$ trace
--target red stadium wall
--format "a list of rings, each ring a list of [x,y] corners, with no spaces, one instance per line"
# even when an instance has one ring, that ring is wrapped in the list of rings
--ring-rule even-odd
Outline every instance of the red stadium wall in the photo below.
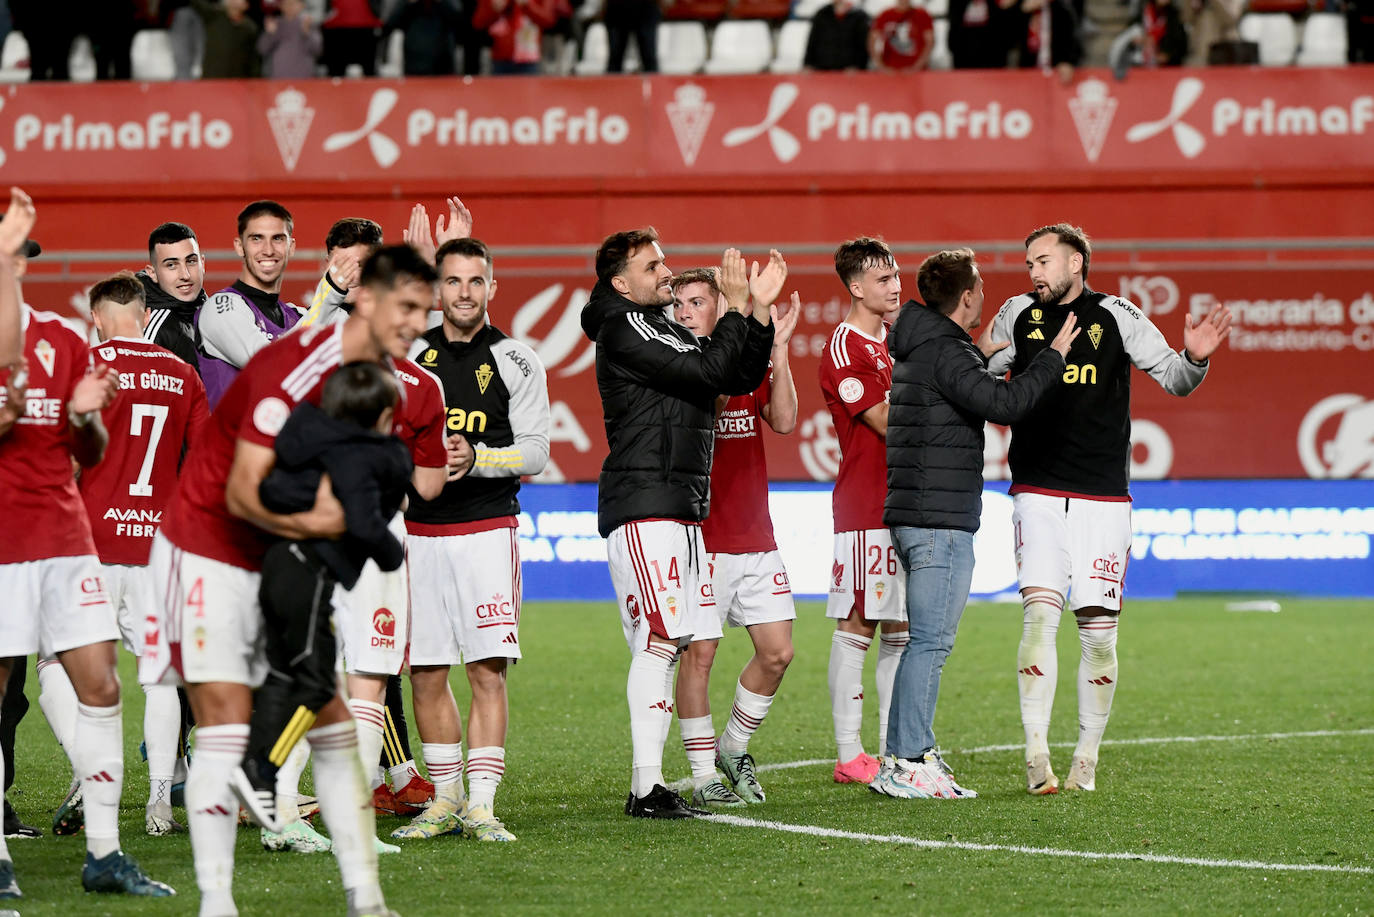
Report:
[[[576,317],[591,282],[591,251],[608,231],[652,223],[677,269],[710,262],[727,243],[758,257],[774,244],[786,253],[806,309],[792,349],[803,417],[799,435],[769,440],[774,478],[829,477],[837,456],[815,380],[817,353],[845,306],[827,255],[845,237],[877,232],[895,244],[914,295],[914,266],[934,248],[970,243],[986,265],[988,314],[1024,286],[1019,239],[1036,226],[1065,219],[1085,226],[1097,242],[1090,283],[1140,302],[1179,346],[1184,313],[1231,302],[1239,325],[1206,385],[1188,400],[1168,397],[1144,375],[1135,376],[1136,477],[1374,477],[1374,71],[1361,67],[1336,70],[1237,69],[1133,73],[1127,83],[1089,72],[1068,87],[1029,73],[933,73],[914,78],[866,74],[789,77],[359,82],[33,85],[7,88],[0,111],[0,177],[35,194],[46,254],[34,264],[26,293],[36,306],[76,312],[85,286],[115,267],[139,264],[148,229],[169,218],[193,224],[209,254],[210,287],[233,279],[233,217],[253,197],[279,198],[295,212],[300,249],[286,291],[297,299],[311,287],[325,230],[340,215],[371,215],[397,239],[415,200],[437,212],[442,196],[459,193],[475,213],[475,231],[498,251],[494,321],[535,344],[550,369],[556,417],[553,477],[594,480],[604,448],[590,354]],[[1003,478],[1004,434],[990,429],[987,474]]]

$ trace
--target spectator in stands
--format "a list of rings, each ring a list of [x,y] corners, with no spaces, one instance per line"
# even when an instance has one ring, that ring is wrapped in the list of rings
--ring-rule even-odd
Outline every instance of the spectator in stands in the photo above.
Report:
[[[654,73],[658,71],[657,47],[657,29],[661,16],[657,0],[605,0],[604,17],[609,46],[607,73],[621,73],[630,35],[634,36],[641,64],[641,72]]]
[[[473,27],[486,30],[491,37],[493,72],[497,75],[538,73],[542,54],[542,33],[554,24],[557,18],[553,0],[477,0],[477,8],[473,20]]]
[[[11,3],[11,11],[15,30],[22,32],[28,44],[31,81],[49,80],[64,81],[69,79],[68,61],[79,20],[63,4],[41,0],[26,0]]]
[[[263,33],[258,37],[257,50],[263,59],[264,75],[277,79],[306,79],[314,76],[317,62],[322,49],[322,37],[320,29],[305,12],[303,0],[280,0],[280,16],[268,16],[265,20]]]
[[[201,61],[204,53],[205,33],[202,21],[190,4],[190,0],[162,0],[159,16],[168,29],[173,59],[174,78],[178,80],[189,80],[195,78],[194,69]]]
[[[88,36],[96,66],[96,79],[128,80],[132,78],[131,53],[133,38],[138,26],[138,9],[135,0],[85,0],[84,7],[77,12],[81,31]]]
[[[869,42],[870,20],[865,11],[853,0],[834,0],[833,4],[821,8],[814,15],[803,62],[807,69],[836,71],[850,69],[867,69],[869,61]]]
[[[455,56],[458,43],[467,27],[459,0],[402,0],[387,19],[384,28],[385,33],[400,29],[404,34],[404,74],[416,76],[433,75],[450,75],[455,73]]]
[[[911,0],[897,0],[896,5],[882,12],[874,19],[870,35],[870,55],[876,68],[885,71],[922,70],[927,68],[934,43],[934,23],[927,10],[912,5]]]
[[[1239,40],[1238,24],[1246,6],[1246,0],[1183,0],[1181,12],[1191,33],[1190,52],[1184,62],[1191,67],[1208,65],[1211,46],[1219,42],[1234,42]]]
[[[955,69],[1001,69],[1007,67],[1009,51],[1020,39],[1014,32],[1021,23],[1019,11],[1015,8],[1016,0],[950,0],[948,15],[949,26],[948,43]]]
[[[1348,59],[1350,63],[1374,63],[1374,0],[1345,0],[1344,4],[1347,18],[1348,44]]]
[[[1188,34],[1179,9],[1173,0],[1143,0],[1134,19],[1141,29],[1140,46],[1140,61],[1142,66],[1150,67],[1165,66],[1181,66],[1188,56],[1189,46]]]
[[[376,75],[378,33],[382,23],[377,14],[377,9],[367,0],[330,0],[329,11],[323,23],[324,59],[328,75],[335,77],[345,76],[348,66],[355,64],[361,67],[363,74],[370,77]]]
[[[202,79],[230,79],[260,76],[261,61],[256,48],[259,26],[248,16],[249,0],[191,0],[192,7],[202,20],[205,30],[205,48],[202,66]]]
[[[1064,83],[1070,82],[1083,53],[1078,36],[1078,18],[1071,0],[1021,0],[1019,9],[1023,18],[1024,27],[1020,32],[1019,66],[1023,68],[1038,68],[1045,71],[1053,69]]]

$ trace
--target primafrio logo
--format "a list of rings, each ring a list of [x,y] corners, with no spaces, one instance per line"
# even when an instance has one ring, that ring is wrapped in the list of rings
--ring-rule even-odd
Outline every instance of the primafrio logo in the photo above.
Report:
[[[1310,477],[1318,479],[1374,478],[1374,399],[1351,393],[1340,393],[1323,398],[1309,410],[1299,427],[1297,447],[1302,465]]]
[[[757,124],[735,128],[725,134],[722,143],[727,148],[739,146],[766,134],[773,152],[780,162],[789,163],[800,153],[801,145],[795,135],[777,124],[796,101],[800,93],[796,83],[782,82],[774,87],[770,97],[765,118]]]
[[[1185,158],[1191,159],[1197,157],[1207,145],[1202,133],[1192,126],[1182,121],[1183,116],[1194,106],[1203,93],[1204,87],[1202,80],[1187,76],[1176,84],[1168,113],[1161,119],[1139,123],[1128,129],[1126,136],[1127,142],[1136,143],[1147,140],[1167,130],[1171,132],[1176,145]]]
[[[375,90],[369,102],[364,123],[356,130],[333,133],[324,141],[323,148],[326,152],[335,152],[348,148],[365,139],[376,162],[383,169],[391,167],[400,157],[400,149],[392,138],[378,130],[378,126],[391,112],[399,99],[399,95],[395,89],[384,87]]]
[[[696,84],[687,83],[675,90],[673,100],[665,105],[665,110],[685,165],[692,167],[699,153],[715,110],[714,104],[707,100],[705,90]]]

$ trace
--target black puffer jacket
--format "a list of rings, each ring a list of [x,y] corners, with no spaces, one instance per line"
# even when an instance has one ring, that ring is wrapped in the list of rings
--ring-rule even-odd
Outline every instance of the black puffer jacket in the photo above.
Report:
[[[192,302],[182,302],[161,289],[147,273],[140,273],[136,275],[144,286],[146,303],[150,311],[150,318],[144,334],[145,338],[171,351],[199,372],[198,353],[199,338],[194,322],[195,312],[207,299],[203,288]]]
[[[709,509],[709,486],[714,430],[714,400],[718,394],[746,394],[757,388],[766,375],[774,328],[733,312],[721,318],[707,343],[669,320],[662,309],[643,309],[604,284],[598,282],[581,314],[585,334],[596,343],[596,369],[609,449],[599,478],[598,520],[601,536],[628,522],[656,517],[699,523]]]
[[[977,531],[980,522],[985,419],[1006,425],[1023,417],[1060,380],[1065,364],[1058,352],[1047,348],[1018,376],[1008,382],[988,374],[986,362],[966,331],[950,318],[913,300],[903,305],[887,343],[894,362],[887,435],[888,490],[883,521],[888,525]]]

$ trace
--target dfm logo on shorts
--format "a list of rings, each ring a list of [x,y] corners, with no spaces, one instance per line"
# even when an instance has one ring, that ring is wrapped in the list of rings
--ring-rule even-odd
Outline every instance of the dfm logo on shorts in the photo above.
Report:
[[[845,565],[838,561],[834,561],[832,565],[831,587],[830,591],[835,594],[843,589],[843,580]]]
[[[1374,478],[1374,399],[1351,393],[1340,393],[1323,398],[1309,410],[1300,424],[1297,443],[1300,460],[1309,476],[1317,479]]]
[[[490,602],[479,604],[475,607],[475,613],[481,627],[515,623],[515,612],[514,603],[507,600],[504,595],[499,593],[492,596]]]
[[[386,607],[381,607],[374,612],[372,620],[374,633],[371,638],[371,646],[388,649],[394,649],[396,644],[395,638],[396,619],[395,614]]]
[[[632,623],[632,628],[637,629],[640,622],[641,613],[637,596],[633,594],[629,594],[626,599],[626,608]]]

